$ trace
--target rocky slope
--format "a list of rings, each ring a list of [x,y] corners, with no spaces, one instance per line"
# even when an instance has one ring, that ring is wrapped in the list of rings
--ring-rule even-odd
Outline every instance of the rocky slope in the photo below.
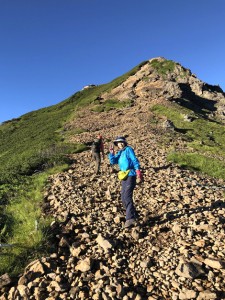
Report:
[[[83,111],[79,118],[70,123],[71,128],[82,128],[87,131],[70,138],[74,142],[90,143],[99,132],[104,135],[106,153],[110,142],[116,135],[126,135],[129,143],[134,149],[140,161],[145,181],[135,188],[134,201],[139,214],[139,221],[136,227],[129,229],[123,228],[125,214],[120,199],[120,183],[117,178],[117,168],[110,167],[106,156],[101,166],[101,175],[94,176],[94,164],[89,150],[73,156],[74,163],[68,171],[50,177],[45,194],[44,212],[53,215],[56,221],[52,225],[52,247],[49,256],[40,258],[28,265],[16,284],[7,284],[7,277],[0,278],[1,290],[1,299],[36,299],[40,300],[67,299],[104,299],[140,300],[217,299],[225,299],[225,249],[224,245],[225,221],[224,182],[183,169],[167,162],[166,156],[174,139],[177,148],[185,147],[184,142],[176,133],[162,127],[152,127],[149,122],[151,115],[148,109],[149,99],[154,100],[152,96],[147,97],[144,92],[143,80],[138,81],[138,76],[144,73],[144,69],[124,83],[126,88],[121,86],[107,95],[102,95],[102,100],[114,97],[122,99],[134,96],[133,106],[120,110],[100,113],[93,113],[87,109]],[[154,80],[154,86],[158,93],[162,93],[160,85]],[[156,101],[166,101],[165,97],[155,97]],[[162,147],[162,141],[165,137],[168,143]]]
[[[147,103],[157,101],[162,99],[177,102],[182,105],[187,105],[196,111],[200,111],[204,108],[211,111],[211,117],[217,117],[225,123],[225,95],[222,89],[218,86],[210,85],[198,79],[190,70],[183,67],[179,64],[161,57],[150,60],[143,64],[139,71],[129,78],[116,88],[109,92],[102,95],[102,99],[119,99],[121,100],[132,99],[136,102],[139,101]]]

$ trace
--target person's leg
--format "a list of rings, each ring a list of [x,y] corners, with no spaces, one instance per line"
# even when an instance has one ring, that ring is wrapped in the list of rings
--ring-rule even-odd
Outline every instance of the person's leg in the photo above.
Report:
[[[136,183],[136,177],[134,176],[128,176],[128,178],[127,179],[122,181],[122,186],[121,195],[123,206],[125,207],[126,211],[126,220],[133,219],[137,218],[136,217],[136,212],[133,201],[133,191],[135,187]]]
[[[124,194],[125,196],[126,186],[126,181],[122,180],[121,183],[121,197],[122,203],[124,208],[126,209],[125,201],[125,197]]]
[[[100,153],[96,153],[98,152],[94,153],[93,155],[95,162],[95,173],[98,174],[99,174],[100,170],[100,166],[101,160]]]

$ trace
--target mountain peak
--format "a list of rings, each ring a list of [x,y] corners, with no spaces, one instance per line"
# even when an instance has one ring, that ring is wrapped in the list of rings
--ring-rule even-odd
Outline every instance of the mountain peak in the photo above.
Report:
[[[110,91],[102,94],[101,96],[103,100],[111,99],[115,99],[123,101],[128,99],[134,101],[143,101],[151,103],[159,100],[170,101],[174,101],[180,104],[182,99],[188,102],[188,106],[192,105],[207,109],[222,121],[225,122],[225,117],[224,113],[225,105],[225,95],[222,89],[218,86],[211,85],[204,82],[197,78],[190,70],[185,68],[180,64],[162,57],[157,57],[149,60],[142,64],[138,70],[119,85]]]

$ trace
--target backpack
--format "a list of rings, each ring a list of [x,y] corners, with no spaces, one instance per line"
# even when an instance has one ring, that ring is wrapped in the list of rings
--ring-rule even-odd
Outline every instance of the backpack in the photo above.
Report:
[[[93,142],[91,148],[93,153],[94,152],[97,153],[95,152],[100,153],[100,149],[101,151],[100,146],[101,142],[98,138],[98,140],[96,140]]]

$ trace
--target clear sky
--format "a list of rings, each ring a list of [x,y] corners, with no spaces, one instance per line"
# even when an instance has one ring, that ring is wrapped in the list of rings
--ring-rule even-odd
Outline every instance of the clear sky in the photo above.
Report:
[[[18,117],[28,112],[59,103],[81,89],[88,84],[104,84],[125,73],[143,61],[156,57],[161,56],[179,63],[186,68],[190,69],[200,80],[213,85],[219,85],[225,92],[225,0],[35,0],[0,0],[0,93],[1,106],[0,113],[0,122]]]

